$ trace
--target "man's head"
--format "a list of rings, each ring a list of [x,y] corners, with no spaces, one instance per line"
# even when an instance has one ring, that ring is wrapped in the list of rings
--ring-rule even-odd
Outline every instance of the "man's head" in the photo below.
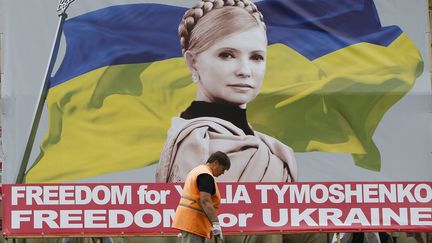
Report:
[[[212,170],[213,176],[217,177],[221,175],[227,170],[229,170],[231,163],[229,157],[224,153],[220,151],[214,152],[216,153],[211,154],[206,163],[210,166],[211,170]]]

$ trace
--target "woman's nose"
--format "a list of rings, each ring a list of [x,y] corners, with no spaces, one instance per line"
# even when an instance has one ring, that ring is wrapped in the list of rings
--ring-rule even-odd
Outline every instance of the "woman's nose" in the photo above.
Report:
[[[249,78],[251,77],[251,73],[252,71],[250,65],[247,60],[240,60],[238,66],[238,68],[236,72],[236,75],[243,78]]]

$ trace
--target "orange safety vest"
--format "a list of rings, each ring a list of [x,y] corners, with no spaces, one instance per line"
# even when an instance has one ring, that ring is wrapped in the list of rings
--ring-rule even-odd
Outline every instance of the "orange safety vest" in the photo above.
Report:
[[[211,238],[211,231],[212,225],[209,219],[199,204],[200,194],[197,184],[197,176],[204,173],[213,176],[208,166],[204,165],[200,165],[191,170],[187,176],[180,201],[175,213],[174,219],[172,225],[173,228],[192,233],[204,237]],[[211,196],[213,205],[217,212],[221,199],[219,190],[215,179],[215,187],[216,191],[214,195]]]

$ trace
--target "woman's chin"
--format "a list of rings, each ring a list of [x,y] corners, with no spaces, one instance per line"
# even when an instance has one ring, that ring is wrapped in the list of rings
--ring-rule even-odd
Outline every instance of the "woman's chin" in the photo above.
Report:
[[[251,93],[226,93],[222,99],[223,100],[227,103],[234,105],[239,106],[243,105],[246,106],[246,104],[253,100],[256,96]]]
[[[223,103],[229,104],[235,106],[237,106],[241,108],[246,108],[247,103],[251,100],[240,100],[238,99],[234,100],[230,99],[232,100],[225,100]]]

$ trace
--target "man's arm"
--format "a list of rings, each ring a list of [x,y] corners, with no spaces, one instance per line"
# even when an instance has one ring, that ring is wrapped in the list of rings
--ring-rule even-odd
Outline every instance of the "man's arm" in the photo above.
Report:
[[[200,192],[200,198],[199,203],[201,207],[204,211],[211,223],[215,222],[219,222],[218,221],[217,215],[212,203],[211,194],[207,192],[201,191]]]

